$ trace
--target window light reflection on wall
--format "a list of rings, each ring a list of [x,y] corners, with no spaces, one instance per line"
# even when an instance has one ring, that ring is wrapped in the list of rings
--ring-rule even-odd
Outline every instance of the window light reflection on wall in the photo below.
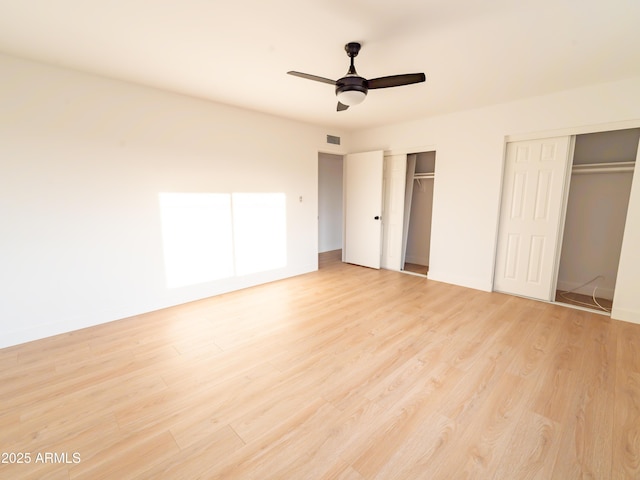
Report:
[[[167,288],[175,288],[218,280],[235,276],[246,275],[286,267],[286,194],[279,193],[159,193],[166,280]]]

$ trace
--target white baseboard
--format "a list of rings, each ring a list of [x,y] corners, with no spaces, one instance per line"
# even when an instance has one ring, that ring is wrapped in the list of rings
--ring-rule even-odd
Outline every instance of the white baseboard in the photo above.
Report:
[[[96,308],[92,311],[58,321],[46,323],[34,323],[25,327],[3,330],[4,325],[0,325],[0,349],[9,347],[110,322],[199,300],[218,295],[316,271],[318,267],[317,262],[293,267],[259,273],[244,277],[233,277],[211,285],[206,285],[187,287],[180,293],[176,292],[152,303],[125,303],[118,305],[106,305],[102,308]]]
[[[615,320],[619,320],[629,322],[629,323],[640,324],[640,312],[618,308],[614,306],[611,313],[611,318]]]
[[[427,275],[427,278],[433,280],[479,290],[491,292],[493,288],[493,284],[491,279],[483,279],[457,276],[448,274],[445,272],[430,270]]]

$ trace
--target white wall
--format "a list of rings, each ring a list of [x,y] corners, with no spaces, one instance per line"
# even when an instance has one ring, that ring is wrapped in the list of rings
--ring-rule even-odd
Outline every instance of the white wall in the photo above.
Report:
[[[505,136],[532,135],[542,137],[552,133],[568,134],[581,133],[592,126],[617,122],[640,126],[640,78],[593,86],[462,112],[357,132],[351,138],[353,151],[381,149],[391,151],[413,149],[419,152],[421,146],[430,145],[437,151],[437,179],[435,186],[429,277],[433,279],[489,291],[492,287],[493,272],[504,154]],[[640,303],[639,288],[640,256],[635,245],[640,244],[640,204],[640,192],[634,196],[632,192],[627,224],[627,231],[622,250],[621,263],[627,263],[620,273],[624,280],[616,285],[617,312],[623,312],[625,319],[640,322]]]
[[[332,151],[325,134],[345,134],[191,98],[0,55],[0,272],[0,347],[16,344],[317,269],[318,236],[317,231],[317,151]],[[278,270],[169,290],[165,281],[158,195],[162,192],[282,192],[286,194],[287,238],[287,267]]]
[[[319,252],[326,252],[342,248],[343,220],[343,160],[341,155],[318,153],[318,196]]]

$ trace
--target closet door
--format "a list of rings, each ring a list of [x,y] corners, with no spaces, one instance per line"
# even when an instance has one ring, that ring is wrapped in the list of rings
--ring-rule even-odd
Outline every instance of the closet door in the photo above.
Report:
[[[640,323],[640,302],[638,298],[639,286],[638,273],[640,269],[640,252],[638,248],[640,244],[640,174],[638,169],[640,164],[640,141],[637,151],[625,226],[616,281],[611,318]]]
[[[571,136],[550,138],[508,143],[507,147],[495,269],[494,290],[544,300],[552,300],[555,287],[556,268],[559,248],[561,244],[561,231],[571,150]]]
[[[353,154],[349,154],[344,157],[344,219],[345,223],[344,234],[343,262],[379,269],[381,260],[382,226],[382,193],[383,171],[383,151],[378,151]]]
[[[403,265],[403,230],[407,159],[406,154],[384,156],[384,178],[383,229],[382,268],[400,271]]]

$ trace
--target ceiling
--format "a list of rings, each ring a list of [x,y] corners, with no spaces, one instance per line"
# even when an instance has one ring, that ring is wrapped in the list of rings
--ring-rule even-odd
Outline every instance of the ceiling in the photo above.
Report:
[[[352,130],[466,109],[598,83],[640,76],[640,1],[636,0],[271,0],[100,0],[0,0],[0,52],[312,123]],[[286,75],[290,69],[338,80],[346,73],[349,61],[343,46],[353,40],[364,45],[355,63],[359,74],[368,78],[404,73],[425,72],[427,83],[370,91],[365,103],[337,113],[333,86]]]

